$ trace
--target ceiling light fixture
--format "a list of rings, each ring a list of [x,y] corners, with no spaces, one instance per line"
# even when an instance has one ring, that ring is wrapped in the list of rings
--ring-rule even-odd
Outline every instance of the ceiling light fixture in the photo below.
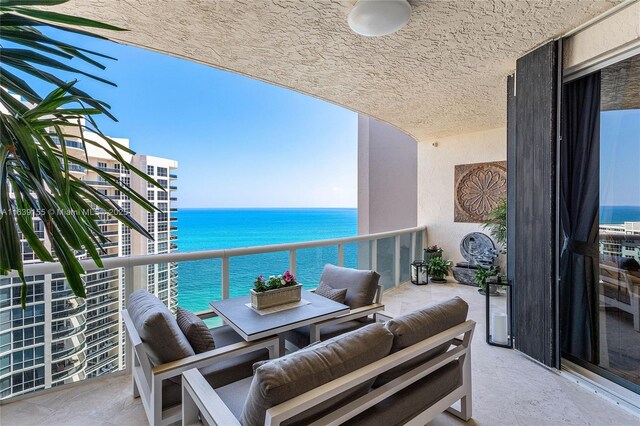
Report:
[[[384,36],[396,32],[407,24],[410,18],[411,12],[411,7],[407,0],[359,0],[355,5],[349,14],[348,19],[349,26],[355,32],[361,35],[368,36]]]

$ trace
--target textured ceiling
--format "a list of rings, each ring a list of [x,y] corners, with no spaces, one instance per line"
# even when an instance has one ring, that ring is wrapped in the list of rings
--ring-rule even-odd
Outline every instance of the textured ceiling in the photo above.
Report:
[[[558,36],[600,14],[621,1],[617,0],[505,0],[410,1],[413,9],[410,23],[396,34],[369,39],[352,33],[347,24],[347,16],[355,1],[306,0],[74,0],[58,8],[67,12],[104,21],[128,28],[130,32],[107,35],[120,41],[194,60],[294,89],[344,106],[395,125],[418,140],[502,126],[505,121],[506,75],[514,69],[517,58],[545,41]],[[184,90],[184,84],[175,89]]]
[[[601,74],[601,110],[606,111],[612,110],[635,109],[640,109],[640,55],[637,55],[602,69]]]

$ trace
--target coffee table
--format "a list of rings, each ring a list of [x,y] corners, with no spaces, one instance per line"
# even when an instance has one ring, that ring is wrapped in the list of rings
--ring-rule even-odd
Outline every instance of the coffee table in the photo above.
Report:
[[[269,336],[280,335],[285,332],[299,327],[312,324],[349,313],[349,307],[303,289],[301,298],[311,303],[277,312],[262,315],[245,305],[250,302],[250,296],[245,296],[210,302],[211,309],[227,323],[246,341],[253,341]]]

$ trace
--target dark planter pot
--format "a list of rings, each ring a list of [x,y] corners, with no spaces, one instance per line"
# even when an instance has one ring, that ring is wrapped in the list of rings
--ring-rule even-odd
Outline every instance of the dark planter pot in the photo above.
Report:
[[[424,254],[424,262],[428,264],[431,259],[434,258],[441,258],[442,256],[442,252],[427,252],[425,249]]]
[[[446,278],[442,277],[432,277],[430,278],[432,283],[445,283],[447,282]]]

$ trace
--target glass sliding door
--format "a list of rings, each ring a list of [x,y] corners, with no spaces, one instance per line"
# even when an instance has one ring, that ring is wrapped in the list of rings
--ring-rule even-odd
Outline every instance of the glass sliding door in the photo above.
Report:
[[[560,285],[560,336],[562,356],[640,394],[640,54],[612,65],[578,80],[565,84],[563,104],[563,136],[561,148],[560,203],[561,228]]]

